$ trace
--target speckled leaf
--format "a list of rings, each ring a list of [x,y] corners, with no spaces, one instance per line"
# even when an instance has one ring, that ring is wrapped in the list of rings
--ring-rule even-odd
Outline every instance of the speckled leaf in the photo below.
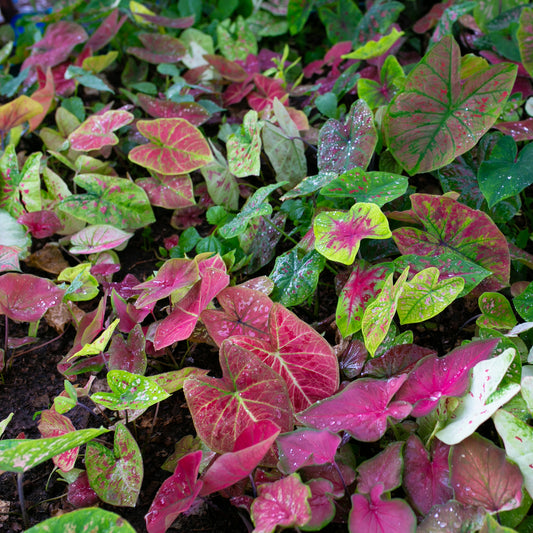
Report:
[[[91,396],[92,401],[109,409],[117,411],[127,409],[144,409],[169,397],[170,395],[152,380],[146,377],[128,372],[123,370],[110,370],[107,375],[108,385],[113,392],[100,392],[96,393]]]
[[[195,102],[183,102],[179,103],[171,100],[164,100],[156,98],[143,94],[138,94],[137,97],[140,107],[149,115],[154,118],[181,118],[186,120],[195,126],[199,126],[209,119],[212,115],[203,106]]]
[[[394,285],[393,282],[394,273],[390,274],[385,281],[379,294],[375,300],[367,306],[364,312],[361,326],[363,334],[365,345],[372,357],[387,335],[389,328],[397,308],[399,298],[404,288],[404,284],[407,278],[409,267],[406,268],[398,279]]]
[[[341,173],[356,167],[367,168],[377,143],[377,132],[374,124],[372,112],[364,100],[359,100],[352,105],[344,123],[330,118],[320,129],[318,143],[318,167],[321,172],[334,172]]]
[[[386,278],[391,272],[390,266],[386,265],[368,265],[363,262],[358,262],[354,267],[347,282],[344,286],[339,296],[336,312],[336,322],[342,336],[346,337],[360,330],[362,326],[363,315],[367,305],[373,301],[379,293],[384,283]]]
[[[256,111],[250,109],[244,117],[242,125],[239,131],[231,135],[226,143],[227,147],[228,166],[231,173],[237,177],[246,177],[250,175],[254,175],[258,176],[260,173],[260,167],[261,139],[260,132],[264,123],[258,120],[258,115]]]
[[[90,49],[93,53],[99,50],[109,43],[113,37],[117,34],[123,24],[127,19],[127,14],[119,18],[119,9],[113,9],[109,15],[104,19],[100,25],[91,35],[86,43],[85,42],[84,50]]]
[[[258,497],[252,502],[251,513],[252,519],[255,526],[254,533],[272,533],[277,526],[298,528],[304,526],[311,519],[311,512],[308,500],[312,493],[307,485],[303,484],[298,474],[292,474],[277,481],[260,485],[258,489]]]
[[[70,533],[85,533],[88,531],[111,531],[114,533],[135,533],[135,529],[122,517],[117,514],[111,512],[97,507],[89,507],[59,515],[44,521],[26,530],[29,533],[64,533],[68,531]]]
[[[482,212],[470,208],[448,197],[414,193],[411,197],[412,209],[415,215],[426,228],[427,233],[418,229],[405,227],[393,231],[393,237],[397,246],[402,254],[414,254],[422,256],[437,256],[450,251],[494,273],[494,283],[498,283],[498,287],[509,282],[510,264],[509,248],[505,237],[489,216]]]
[[[5,139],[6,136],[11,129],[28,121],[39,114],[42,113],[43,109],[42,105],[36,100],[22,94],[15,99],[1,106],[0,107],[0,138]]]
[[[167,176],[154,172],[154,176],[135,180],[135,183],[145,191],[152,205],[162,207],[168,209],[177,209],[185,207],[189,207],[195,204],[194,194],[192,180],[188,174],[172,176],[168,175]]]
[[[154,24],[167,28],[181,29],[185,29],[190,27],[194,24],[195,16],[193,15],[185,17],[176,18],[172,17],[173,18],[150,14],[147,12],[145,13],[137,13],[136,16],[141,18],[145,21]]]
[[[273,370],[252,353],[240,347],[230,343],[226,340],[222,344],[220,351],[220,361],[223,377],[219,379],[206,376],[194,376],[186,379],[183,389],[198,436],[213,450],[219,453],[233,452],[238,437],[251,423],[262,420],[268,420],[276,424],[283,431],[290,431],[293,426],[292,411],[286,385],[278,373]]]
[[[91,487],[101,500],[111,505],[129,507],[135,507],[141,487],[143,476],[143,464],[140,450],[134,438],[125,426],[121,423],[117,423],[114,436],[114,447],[112,451],[100,443],[92,442],[87,445],[85,460],[89,482]]]
[[[533,76],[533,8],[529,7],[523,7],[520,14],[519,25],[516,35],[518,41],[518,45],[522,62],[522,64],[531,76]]]
[[[257,55],[258,49],[257,42],[255,36],[242,16],[238,15],[234,23],[227,19],[216,25],[216,32],[218,44],[221,54],[228,59],[232,61],[237,60],[245,61],[249,54]]]
[[[364,43],[375,38],[380,34],[384,34],[388,29],[398,18],[400,14],[405,8],[404,3],[396,1],[383,0],[378,2],[374,2],[366,11],[358,24],[356,34],[353,39],[353,43]]]
[[[317,175],[304,178],[300,183],[291,190],[285,193],[280,200],[284,200],[302,196],[308,195],[322,188],[338,176],[337,172],[322,172]]]
[[[169,63],[176,63],[185,55],[186,49],[183,43],[178,39],[167,34],[149,33],[141,33],[136,35],[146,48],[136,47],[127,47],[126,52],[133,55],[142,60],[152,64]]]
[[[454,277],[445,279],[439,281],[439,270],[434,267],[429,267],[416,274],[410,281],[406,281],[404,285],[404,290],[399,300],[397,310],[400,320],[400,324],[418,323],[431,318],[438,314],[455,300],[464,288],[464,279],[460,277]]]
[[[442,167],[474,146],[485,132],[492,126],[500,114],[511,90],[516,76],[516,66],[504,63],[490,67],[463,80],[460,79],[460,48],[451,36],[446,36],[432,48],[409,74],[403,89],[392,101],[384,118],[384,132],[389,149],[395,157],[410,174],[426,172]]]
[[[20,271],[20,265],[18,257],[21,250],[19,247],[11,246],[7,246],[0,243],[0,272],[15,271]]]
[[[134,147],[128,154],[129,160],[144,167],[166,175],[184,174],[201,167],[211,161],[212,157],[208,144],[200,131],[186,120],[181,118],[164,118],[153,120],[141,120],[137,122],[137,129],[144,136],[149,139],[149,143]]]
[[[59,437],[48,438],[44,439],[8,439],[0,441],[0,470],[15,472],[25,472],[33,467],[66,451],[86,443],[96,437],[110,431],[104,428],[91,428],[72,432]]]
[[[349,212],[335,211],[322,211],[314,219],[313,228],[315,236],[315,249],[328,259],[349,265],[353,263],[359,249],[360,241],[365,238],[374,239],[386,239],[392,236],[387,218],[376,204],[360,202],[353,205]]]
[[[88,193],[69,196],[59,203],[58,209],[63,212],[74,216],[91,224],[109,224],[122,229],[137,229],[153,223],[155,219],[147,196],[143,189],[128,179],[98,174],[78,174],[74,179],[75,183],[84,188]]]
[[[59,413],[52,409],[46,409],[41,412],[41,418],[38,425],[39,432],[43,438],[52,438],[61,436],[75,431],[75,427],[69,418]],[[53,457],[53,461],[56,466],[65,473],[73,468],[78,456],[79,447],[75,447],[62,453],[62,454]]]
[[[238,210],[239,198],[239,187],[235,176],[230,172],[227,161],[221,153],[213,146],[211,148],[215,159],[201,168],[200,171],[206,183],[209,195],[216,205],[221,205],[230,210],[234,211]]]
[[[135,117],[130,113],[123,110],[109,110],[102,114],[92,115],[86,120],[67,137],[70,143],[70,148],[77,151],[85,151],[98,150],[105,146],[116,145],[120,139],[112,132],[132,122]]]
[[[490,292],[486,292],[478,297],[478,304],[482,314],[475,322],[480,327],[509,330],[517,324],[517,320],[514,314],[510,303],[504,295],[500,293]]]
[[[97,253],[115,248],[128,241],[134,234],[125,232],[113,226],[103,224],[97,225],[89,226],[78,232],[71,237],[71,244],[70,253],[79,254],[88,254]]]
[[[508,348],[499,355],[491,359],[479,362],[474,368],[472,374],[472,382],[469,392],[460,399],[459,404],[453,414],[453,419],[442,429],[436,433],[437,438],[450,445],[459,443],[473,433],[481,424],[487,420],[502,406],[520,391],[520,383],[509,382],[504,385],[499,384],[504,378],[515,356],[514,348]]]
[[[533,321],[533,283],[532,281],[521,294],[513,298],[513,303],[517,312],[524,320],[529,321]]]
[[[323,187],[320,192],[323,196],[334,197],[347,197],[352,198],[357,202],[362,202],[373,203],[381,207],[385,204],[393,200],[402,196],[407,191],[408,183],[408,178],[401,175],[375,171],[371,172],[366,172],[359,168],[355,168],[346,172]]]
[[[202,57],[224,78],[233,82],[243,82],[247,79],[248,75],[246,71],[241,65],[222,56],[210,54],[206,54]]]

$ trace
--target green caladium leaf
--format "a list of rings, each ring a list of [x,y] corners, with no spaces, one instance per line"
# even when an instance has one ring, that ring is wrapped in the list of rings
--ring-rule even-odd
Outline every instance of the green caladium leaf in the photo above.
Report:
[[[237,59],[245,61],[249,54],[257,55],[258,50],[257,41],[255,36],[247,24],[243,17],[239,15],[234,23],[228,19],[217,24],[216,29],[218,45],[223,56],[232,61]]]
[[[128,157],[131,161],[161,174],[168,175],[184,174],[202,167],[213,159],[207,142],[200,131],[186,120],[181,118],[162,118],[154,120],[141,120],[136,123],[138,131],[151,142],[135,147],[129,152]]]
[[[287,184],[287,182],[282,182],[259,188],[246,202],[240,212],[229,222],[219,229],[219,233],[223,238],[228,239],[239,235],[245,231],[249,223],[256,217],[268,215],[272,214],[272,206],[268,203],[267,198],[275,189]]]
[[[392,101],[384,118],[383,124],[387,145],[394,156],[410,174],[425,172],[442,167],[473,147],[481,137],[494,123],[500,114],[511,90],[516,76],[516,66],[504,63],[493,66],[462,80],[460,76],[460,48],[451,36],[446,36],[430,50],[408,76],[403,89]]]
[[[71,432],[59,437],[40,439],[8,439],[0,441],[0,470],[15,472],[24,472],[45,461],[70,449],[75,448],[109,431],[104,428],[93,428]]]
[[[117,317],[94,341],[83,345],[82,349],[72,354],[70,358],[93,355],[98,355],[104,351],[113,333],[120,321]]]
[[[489,209],[501,201],[514,196],[533,183],[533,176],[530,171],[533,161],[533,144],[526,144],[516,159],[517,149],[516,142],[510,136],[503,136],[496,144],[489,159],[482,162],[479,168],[477,177],[480,189],[487,201]]]
[[[287,11],[287,19],[289,26],[289,30],[292,36],[299,33],[303,28],[314,7],[314,1],[302,0],[289,0]]]
[[[407,267],[400,276],[394,285],[393,280],[394,273],[390,274],[385,281],[381,290],[377,297],[365,310],[362,321],[362,329],[365,346],[372,357],[387,335],[390,326],[398,305],[398,301],[404,289],[404,285],[409,271],[409,267]]]
[[[366,60],[378,57],[386,53],[400,38],[404,33],[403,31],[399,31],[393,27],[390,33],[382,37],[378,41],[371,40],[348,54],[342,56],[343,59]]]
[[[337,172],[322,172],[317,175],[306,177],[296,186],[281,197],[281,200],[291,199],[302,196],[308,195],[320,189],[325,186],[334,179],[338,177]]]
[[[260,132],[264,123],[258,120],[258,113],[254,110],[249,110],[243,118],[243,123],[239,131],[231,135],[227,142],[227,153],[229,170],[235,177],[246,177],[250,175],[260,175],[260,165],[261,141]]]
[[[431,318],[437,315],[445,308],[454,301],[464,288],[464,279],[460,277],[455,277],[444,279],[439,281],[439,270],[434,267],[430,267],[416,274],[410,281],[406,281],[404,285],[404,290],[398,303],[398,315],[400,319],[400,324],[417,323]]]
[[[408,178],[397,174],[376,171],[366,172],[360,168],[354,168],[344,173],[331,181],[319,191],[322,195],[330,197],[349,197],[354,198],[356,202],[364,202],[373,203],[381,207],[385,204],[392,201],[397,198],[401,197],[407,191],[408,185]]]
[[[503,294],[494,292],[486,292],[479,296],[478,304],[482,314],[475,322],[480,327],[499,329],[511,329],[518,323],[512,309],[510,303]]]
[[[92,299],[98,295],[99,291],[99,285],[98,281],[90,272],[92,265],[88,262],[78,264],[74,267],[66,267],[58,276],[58,281],[63,282],[67,282],[70,284],[65,293],[64,300],[77,301],[87,301]]]
[[[122,517],[117,514],[111,512],[97,507],[88,507],[59,515],[44,521],[27,530],[28,533],[63,533],[67,531],[70,533],[84,533],[88,531],[107,531],[115,533],[135,533],[135,529]]]
[[[532,281],[521,294],[512,299],[516,310],[523,319],[527,321],[533,321],[533,283]]]
[[[521,11],[517,33],[516,37],[517,37],[521,60],[524,67],[531,76],[533,76],[533,8],[529,7],[524,7]]]
[[[361,240],[365,238],[380,239],[386,239],[392,236],[386,217],[378,206],[374,204],[361,202],[353,205],[349,212],[335,211],[321,212],[315,218],[313,226],[315,237],[315,249],[329,259],[349,265],[354,262]]]
[[[520,383],[509,382],[503,386],[501,384],[516,354],[514,348],[508,348],[498,356],[491,359],[480,361],[474,368],[472,372],[472,381],[470,389],[464,396],[460,398],[459,403],[447,425],[436,433],[437,438],[448,445],[458,444],[472,434],[481,424],[487,420],[502,406],[520,391]]]
[[[149,200],[144,190],[133,182],[127,179],[97,174],[79,174],[73,179],[78,185],[86,189],[87,193],[83,194],[71,195],[61,201],[58,207],[61,212],[74,216],[91,224],[108,224],[123,229],[134,229],[144,227],[154,222],[155,218],[151,208]]]
[[[21,224],[5,210],[0,209],[0,227],[2,230],[0,233],[0,255],[2,258],[2,264],[5,265],[5,270],[11,264],[13,270],[19,270],[19,263],[18,259],[26,257],[28,250],[31,245],[31,238],[27,233],[24,226]]]
[[[122,423],[118,423],[115,430],[114,447],[112,451],[101,443],[93,442],[87,445],[85,460],[89,482],[91,487],[102,501],[112,505],[130,507],[135,507],[141,487],[143,476],[143,465],[141,452],[135,440],[129,431]]]
[[[169,397],[170,395],[152,380],[147,377],[130,373],[122,370],[111,370],[107,375],[107,381],[113,393],[96,393],[91,396],[92,401],[112,410],[137,409],[144,409]]]

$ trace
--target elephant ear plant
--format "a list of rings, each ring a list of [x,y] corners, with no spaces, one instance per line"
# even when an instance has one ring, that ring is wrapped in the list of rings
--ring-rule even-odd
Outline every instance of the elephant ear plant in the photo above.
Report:
[[[4,476],[17,475],[18,495],[3,489],[2,496],[29,531],[142,531],[162,533],[173,527],[216,530],[221,522],[236,530],[271,533],[285,529],[297,531],[401,532],[530,531],[533,482],[531,467],[533,400],[533,283],[531,172],[532,7],[495,1],[436,4],[429,9],[393,1],[240,2],[120,2],[117,8],[77,2],[33,20],[22,16],[18,35],[0,32],[0,314],[4,316],[0,361],[4,411],[0,411],[0,468]],[[23,494],[47,477],[55,512],[36,515]],[[20,383],[25,381],[38,411],[30,425],[21,420]]]

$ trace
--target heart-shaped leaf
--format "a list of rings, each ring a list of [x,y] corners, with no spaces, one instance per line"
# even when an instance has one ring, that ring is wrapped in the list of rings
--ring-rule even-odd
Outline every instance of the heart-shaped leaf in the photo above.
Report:
[[[183,43],[178,39],[167,34],[149,33],[139,33],[137,36],[145,48],[137,47],[128,47],[126,51],[144,61],[155,64],[166,63],[176,63],[185,55],[186,49]]]
[[[354,262],[361,240],[365,238],[374,239],[386,239],[392,236],[386,216],[376,204],[368,203],[355,203],[348,212],[334,211],[322,211],[314,219],[313,228],[315,236],[315,249],[329,259],[349,265]]]
[[[168,175],[184,174],[197,169],[211,161],[212,157],[208,144],[200,131],[186,120],[181,118],[164,118],[153,120],[141,120],[137,122],[137,130],[151,142],[135,147],[129,152],[128,157],[131,161],[161,174]]]
[[[258,121],[257,111],[251,110],[245,114],[240,130],[229,137],[227,143],[227,154],[229,171],[236,177],[246,177],[250,175],[259,175],[260,171],[260,163],[261,141],[260,132],[263,125],[263,121]]]
[[[513,304],[515,308],[518,313],[524,320],[529,321],[533,321],[533,282],[528,285],[524,291],[513,299]]]
[[[460,78],[460,49],[452,36],[446,36],[432,48],[409,74],[403,89],[392,101],[384,118],[384,128],[387,144],[394,157],[412,174],[426,172],[442,167],[473,147],[481,137],[494,123],[500,114],[511,90],[516,76],[516,67],[507,63],[489,67],[464,79]]]
[[[206,54],[202,57],[224,78],[233,82],[243,82],[248,78],[248,74],[244,68],[237,62],[229,60],[222,56],[211,54]]]
[[[420,359],[429,355],[437,355],[434,350],[408,343],[408,344],[395,345],[380,356],[370,360],[365,363],[361,375],[367,377],[388,378],[403,373],[409,373]]]
[[[221,379],[205,376],[193,376],[186,379],[183,388],[198,436],[213,450],[222,453],[234,451],[237,438],[247,427],[261,420],[269,420],[278,426],[282,431],[290,431],[293,426],[291,406],[285,383],[279,375],[252,353],[225,340],[220,349],[220,363],[223,375]]]
[[[33,237],[40,239],[52,236],[55,233],[63,229],[63,226],[55,212],[44,210],[40,210],[22,214],[17,220],[18,222],[27,226]]]
[[[143,476],[143,464],[140,450],[134,438],[125,426],[121,423],[117,423],[114,438],[114,447],[112,451],[102,444],[97,442],[92,442],[87,445],[85,460],[90,485],[102,501],[112,505],[130,507],[135,507],[141,487]]]
[[[311,518],[304,528],[304,530],[313,531],[318,531],[323,529],[327,524],[331,522],[335,515],[336,507],[332,499],[340,497],[335,492],[333,484],[331,481],[322,478],[310,479],[307,484],[311,490],[311,497],[309,503],[311,510]]]
[[[352,105],[344,123],[330,118],[320,129],[318,143],[318,167],[321,172],[333,172],[340,174],[353,168],[358,167],[366,169],[374,152],[377,141],[377,134],[373,119],[373,114],[364,100],[359,100]]]
[[[22,95],[4,105],[0,106],[0,138],[4,139],[11,129],[28,121],[43,112],[43,106],[36,100],[24,95]]]
[[[127,19],[127,15],[123,15],[119,20],[119,9],[113,9],[110,14],[106,17],[85,43],[84,50],[89,49],[94,53],[104,47],[117,33],[123,24]]]
[[[370,459],[360,464],[357,468],[358,475],[357,492],[361,494],[371,494],[372,490],[376,485],[381,484],[384,491],[389,492],[396,488],[400,485],[401,481],[403,467],[402,452],[403,442],[395,442],[390,444],[381,452]]]
[[[71,149],[78,151],[85,151],[98,150],[105,146],[116,145],[120,139],[112,132],[132,122],[135,117],[130,113],[123,110],[109,110],[102,114],[92,115],[70,134],[68,138]]]
[[[292,474],[274,482],[258,486],[258,495],[252,504],[251,513],[255,528],[254,533],[271,533],[277,526],[288,527],[302,527],[311,519],[311,513],[308,501],[311,495],[311,491],[307,485],[303,484],[298,474]]]
[[[451,533],[460,533],[464,526],[473,530],[480,530],[486,513],[482,509],[464,505],[454,500],[451,500],[446,503],[435,506],[432,513],[428,513],[417,529],[417,533],[433,533],[436,531],[441,531],[444,527]]]
[[[109,358],[107,366],[109,370],[124,370],[133,374],[138,374],[142,375],[146,372],[147,360],[145,350],[145,338],[140,324],[136,324],[131,330],[126,340],[120,335],[113,336],[107,354]],[[161,386],[159,382],[155,382]],[[164,390],[169,391],[165,388]]]
[[[485,292],[478,298],[478,304],[482,314],[475,322],[480,327],[509,330],[516,326],[517,321],[512,309],[510,303],[504,295],[500,293],[490,292]]]
[[[177,209],[194,205],[195,203],[192,181],[188,174],[183,175],[169,176],[158,174],[154,172],[155,176],[135,180],[136,185],[140,186],[146,193],[152,205],[163,207],[167,209]]]
[[[356,439],[365,442],[371,442],[379,440],[387,430],[388,420],[400,420],[408,416],[412,408],[411,404],[404,401],[390,401],[394,395],[405,381],[408,376],[403,375],[385,380],[379,380],[368,378],[363,378],[351,382],[337,394],[313,405],[303,412],[297,414],[296,418],[300,422],[313,428],[337,432],[342,430],[346,431]]]
[[[199,126],[208,120],[211,116],[207,109],[201,105],[195,102],[175,102],[171,100],[164,100],[148,96],[140,93],[137,97],[140,107],[149,115],[154,118],[181,118],[186,120],[195,126]]]
[[[71,238],[71,244],[70,253],[79,254],[89,254],[98,253],[118,247],[128,241],[133,235],[133,233],[129,233],[121,230],[113,226],[103,224],[101,225],[95,225],[87,227],[73,235]]]
[[[200,171],[205,180],[210,197],[216,205],[221,205],[230,210],[237,210],[239,198],[239,187],[235,176],[230,172],[227,161],[221,153],[212,145],[212,151],[215,159],[201,168]]]
[[[47,409],[41,412],[41,418],[38,425],[39,432],[43,438],[52,438],[61,436],[75,431],[75,428],[70,419],[52,409]],[[79,447],[75,447],[62,453],[52,458],[55,466],[64,472],[70,471],[74,467],[79,451]]]

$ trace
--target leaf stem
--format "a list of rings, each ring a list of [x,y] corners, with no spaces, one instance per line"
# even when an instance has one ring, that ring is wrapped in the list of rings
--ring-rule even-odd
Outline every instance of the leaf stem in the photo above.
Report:
[[[25,503],[24,493],[23,486],[23,472],[17,472],[17,487],[19,499],[19,503],[21,508],[24,527],[24,529],[29,529],[29,520]]]

